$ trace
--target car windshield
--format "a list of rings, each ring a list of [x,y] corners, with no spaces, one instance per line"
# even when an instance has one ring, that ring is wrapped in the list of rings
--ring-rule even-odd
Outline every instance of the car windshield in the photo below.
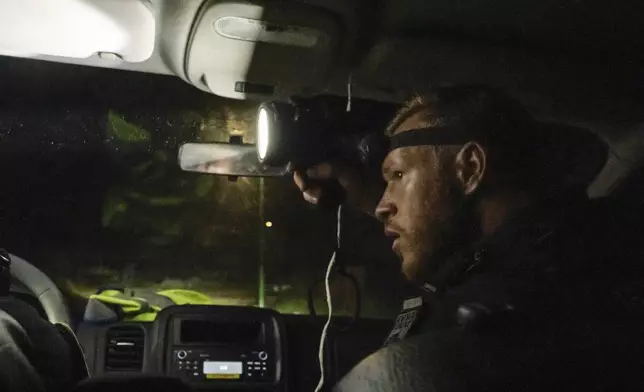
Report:
[[[226,177],[182,172],[176,161],[180,143],[198,141],[228,141],[231,136],[239,135],[252,144],[257,102],[227,100],[201,91],[174,77],[0,57],[0,127],[2,170],[0,245],[43,270],[67,294],[87,297],[101,288],[116,286],[137,289],[183,288],[199,291],[211,297],[217,304],[264,306],[286,313],[308,313],[307,296],[312,286],[318,313],[325,313],[322,278],[335,243],[335,212],[313,208],[305,203],[289,177],[268,179]],[[348,208],[343,214],[342,259],[360,284],[363,317],[387,317],[397,310],[400,288],[399,269],[377,223]],[[348,279],[334,279],[334,303],[341,314],[355,311],[356,292]]]

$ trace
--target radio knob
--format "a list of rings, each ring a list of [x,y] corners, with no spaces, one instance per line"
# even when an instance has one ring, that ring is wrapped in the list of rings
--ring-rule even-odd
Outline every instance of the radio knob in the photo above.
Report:
[[[262,351],[258,354],[259,359],[264,361],[264,360],[268,359],[268,354],[266,352]]]
[[[185,359],[187,356],[187,352],[183,350],[181,350],[177,352],[177,357],[181,360]]]

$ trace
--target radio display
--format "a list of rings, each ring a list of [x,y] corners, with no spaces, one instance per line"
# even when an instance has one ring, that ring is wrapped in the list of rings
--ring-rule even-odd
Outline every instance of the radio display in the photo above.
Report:
[[[180,340],[182,343],[195,344],[240,344],[244,345],[249,344],[264,344],[264,330],[262,322],[228,322],[220,320],[210,319],[193,319],[191,320],[181,320],[180,329]]]
[[[208,361],[204,361],[203,366],[203,372],[204,376],[208,379],[239,379],[243,372],[243,367],[241,362],[224,362]]]

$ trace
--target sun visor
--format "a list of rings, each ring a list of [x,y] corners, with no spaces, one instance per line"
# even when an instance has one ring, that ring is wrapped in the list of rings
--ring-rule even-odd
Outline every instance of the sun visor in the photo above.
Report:
[[[154,50],[156,33],[155,20],[148,1],[126,0],[62,0],[52,1],[30,0],[0,2],[0,54],[23,57],[33,57],[44,55],[85,59],[97,53],[104,53],[128,62],[141,62],[150,58]]]
[[[217,0],[206,3],[197,19],[188,48],[186,62],[186,78],[200,89],[228,98],[243,99],[253,98],[264,99],[276,99],[289,96],[323,84],[340,41],[341,25],[332,13],[293,2],[270,1],[264,2],[255,1],[243,2]]]

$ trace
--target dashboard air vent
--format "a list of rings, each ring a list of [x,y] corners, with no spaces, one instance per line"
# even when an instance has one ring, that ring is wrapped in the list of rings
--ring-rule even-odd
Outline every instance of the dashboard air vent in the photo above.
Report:
[[[141,327],[132,325],[120,325],[110,327],[107,333],[106,340],[105,363],[105,372],[138,372],[142,371],[145,339],[144,331]]]

